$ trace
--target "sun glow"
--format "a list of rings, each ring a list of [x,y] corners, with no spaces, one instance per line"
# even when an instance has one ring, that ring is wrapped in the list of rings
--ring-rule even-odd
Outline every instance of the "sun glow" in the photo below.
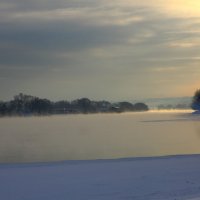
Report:
[[[179,0],[173,1],[175,0],[171,0],[167,2],[167,5],[169,5],[165,8],[173,13],[171,14],[182,15],[184,18],[184,16],[189,17],[189,16],[191,17],[200,16],[200,2],[196,0]]]
[[[200,2],[197,0],[167,0],[169,1],[161,0],[150,0],[146,1],[136,0],[135,1],[129,0],[118,0],[117,3],[118,4],[121,6],[128,6],[126,5],[132,6],[136,6],[141,7],[139,6],[147,7],[147,6],[160,11],[160,13],[164,13],[170,16],[173,15],[173,16],[182,17],[196,17],[200,16]]]

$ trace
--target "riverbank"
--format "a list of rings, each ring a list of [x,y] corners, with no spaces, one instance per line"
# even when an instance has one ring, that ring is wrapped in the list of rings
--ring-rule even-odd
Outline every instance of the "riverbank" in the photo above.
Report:
[[[138,200],[194,200],[198,200],[200,196],[200,155],[187,155],[183,156],[175,156],[148,158],[137,158],[123,159],[105,160],[83,161],[69,161],[49,163],[21,164],[0,164],[0,198],[7,200],[19,200],[23,199],[30,200],[42,200],[46,199],[51,200],[87,200],[91,199],[98,200],[127,200],[131,199]]]

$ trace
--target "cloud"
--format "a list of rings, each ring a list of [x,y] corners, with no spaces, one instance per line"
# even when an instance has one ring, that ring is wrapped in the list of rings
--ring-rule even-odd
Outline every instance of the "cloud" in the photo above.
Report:
[[[155,72],[159,72],[163,73],[164,71],[164,73],[169,72],[173,72],[181,70],[181,68],[179,67],[155,67],[157,68],[152,68],[152,71]]]
[[[44,94],[51,96],[61,96],[65,87],[72,98],[85,93],[85,96],[102,97],[110,95],[115,99],[121,95],[130,97],[128,89],[133,84],[133,92],[132,96],[142,96],[142,91],[145,96],[147,92],[146,86],[151,92],[155,91],[154,78],[158,81],[164,79],[171,80],[163,76],[154,75],[174,72],[174,76],[179,77],[180,70],[186,76],[182,82],[190,79],[188,69],[193,74],[195,73],[190,66],[198,63],[200,47],[199,43],[200,31],[198,24],[200,21],[200,15],[197,11],[199,7],[195,0],[179,0],[173,1],[153,0],[143,1],[117,0],[113,2],[102,0],[88,0],[84,1],[78,0],[60,0],[56,1],[38,0],[31,1],[21,0],[2,0],[0,3],[0,24],[1,28],[0,37],[0,73],[9,78],[0,82],[7,85],[10,88],[16,88],[9,92],[21,90],[33,92],[37,95]],[[16,84],[13,80],[21,78],[20,84]],[[102,83],[107,91],[98,89]],[[44,90],[50,84],[52,90]],[[157,91],[156,95],[163,90],[159,87]],[[169,86],[169,96],[171,87]],[[80,87],[84,85],[84,89]]]
[[[200,15],[199,11],[200,3],[200,2],[199,2],[195,0],[170,0],[166,1],[162,0],[150,0],[146,1],[134,0],[136,1],[128,0],[116,0],[115,3],[116,4],[119,6],[126,7],[130,7],[141,6],[150,8],[155,10],[160,13],[170,17],[180,17],[184,18],[193,17],[199,17]]]
[[[169,47],[180,48],[191,48],[200,46],[200,44],[197,40],[196,42],[194,41],[186,42],[188,41],[183,41],[181,42],[175,42],[169,43]]]
[[[39,11],[23,12],[19,12],[11,13],[8,15],[4,13],[1,14],[1,21],[4,22],[16,21],[16,22],[20,21],[23,22],[23,21],[27,23],[32,21],[49,22],[53,22],[62,21],[63,23],[72,21],[75,22],[73,23],[82,21],[82,22],[95,25],[96,23],[98,26],[103,25],[117,25],[121,26],[128,25],[130,24],[139,22],[143,20],[144,19],[140,16],[134,15],[134,16],[130,13],[126,13],[122,11],[116,9],[102,10],[104,9],[82,8],[78,8],[74,9],[70,8],[67,8],[63,9],[59,9],[49,10]]]

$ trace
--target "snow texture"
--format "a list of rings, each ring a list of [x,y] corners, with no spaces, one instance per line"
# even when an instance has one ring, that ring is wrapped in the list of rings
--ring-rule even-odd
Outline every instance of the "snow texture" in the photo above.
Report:
[[[186,155],[184,156],[174,156],[150,158],[138,158],[107,160],[81,161],[67,161],[51,163],[17,164],[0,164],[0,199],[5,200],[200,200],[200,155]]]

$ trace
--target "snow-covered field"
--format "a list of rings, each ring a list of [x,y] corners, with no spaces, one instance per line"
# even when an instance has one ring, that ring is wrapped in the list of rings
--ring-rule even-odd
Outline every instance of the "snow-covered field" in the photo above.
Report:
[[[200,155],[192,155],[190,156],[158,157],[156,158],[139,158],[125,159],[107,160],[85,161],[69,161],[53,163],[33,164],[14,164],[0,165],[0,199],[5,200],[200,200]]]
[[[130,113],[122,114],[62,116],[44,117],[16,118],[0,118],[0,200],[119,200],[200,200],[200,120],[198,115],[192,115],[187,112],[176,113],[151,112],[147,113]],[[25,164],[27,162],[34,162]]]

